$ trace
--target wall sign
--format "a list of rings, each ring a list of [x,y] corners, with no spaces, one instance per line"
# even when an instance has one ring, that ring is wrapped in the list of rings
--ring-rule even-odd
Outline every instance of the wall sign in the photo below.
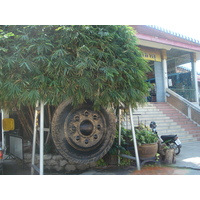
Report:
[[[143,58],[146,58],[144,59],[154,61],[161,62],[161,59],[160,50],[146,47],[140,47],[140,51],[141,50],[143,54]]]

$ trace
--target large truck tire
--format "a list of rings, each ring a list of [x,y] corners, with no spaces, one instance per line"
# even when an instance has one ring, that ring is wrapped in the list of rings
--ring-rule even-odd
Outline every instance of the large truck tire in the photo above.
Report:
[[[116,127],[115,116],[113,112],[109,111],[102,107],[97,111],[93,110],[92,103],[87,103],[74,108],[70,101],[64,101],[59,105],[54,114],[52,122],[52,137],[55,145],[60,154],[68,160],[75,163],[87,163],[94,162],[98,160],[104,156],[109,150],[113,144],[116,133]]]

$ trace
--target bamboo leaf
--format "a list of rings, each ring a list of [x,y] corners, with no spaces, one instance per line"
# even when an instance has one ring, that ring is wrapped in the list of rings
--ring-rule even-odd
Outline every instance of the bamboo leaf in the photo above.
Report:
[[[134,31],[129,26],[112,25],[108,26],[100,25],[73,26],[69,25],[65,25],[61,26],[57,25],[53,26],[43,25],[39,26],[35,25],[22,26],[12,25],[1,26],[0,36],[9,33],[14,33],[10,37],[1,39],[1,44],[0,51],[2,55],[0,59],[0,82],[1,86],[0,97],[0,105],[5,105],[5,101],[10,102],[6,105],[10,105],[15,101],[19,105],[27,105],[34,103],[37,99],[42,99],[53,105],[67,98],[73,99],[74,105],[78,105],[88,99],[94,102],[95,107],[105,106],[106,107],[111,105],[118,106],[119,100],[123,103],[136,106],[136,102],[144,102],[144,96],[148,94],[148,83],[145,82],[146,74],[149,70],[149,67],[142,57],[137,45]]]

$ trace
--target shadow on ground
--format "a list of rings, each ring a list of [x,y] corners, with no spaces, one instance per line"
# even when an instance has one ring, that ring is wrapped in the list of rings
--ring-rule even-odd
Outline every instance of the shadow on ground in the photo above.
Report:
[[[111,166],[97,167],[83,171],[79,171],[71,173],[61,173],[50,171],[44,171],[44,175],[200,175],[200,170],[198,169],[187,168],[183,168],[168,166],[163,166],[165,165],[161,166],[145,166],[140,169],[142,170],[137,170],[136,167],[132,166],[120,167],[115,166]],[[31,170],[30,166],[23,165],[22,163],[18,162],[15,160],[5,160],[3,166],[3,175],[31,175]],[[33,174],[38,175],[38,172]]]

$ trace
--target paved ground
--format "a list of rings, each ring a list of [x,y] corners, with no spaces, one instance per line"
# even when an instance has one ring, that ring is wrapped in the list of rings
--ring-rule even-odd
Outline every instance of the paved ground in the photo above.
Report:
[[[176,164],[172,164],[168,166],[154,167],[144,167],[140,170],[137,170],[136,167],[131,166],[127,167],[120,168],[115,166],[103,167],[99,167],[87,170],[83,172],[76,172],[68,174],[70,175],[200,175],[200,141],[197,142],[185,143],[181,149],[181,153],[180,154],[176,156]],[[14,160],[5,160],[4,163],[4,175],[30,175],[31,173],[30,167],[20,165],[20,163],[16,163],[16,161]],[[46,175],[50,175],[50,173],[45,172]],[[58,173],[54,173],[55,176]]]
[[[182,146],[180,154],[176,156],[176,164],[171,165],[171,166],[184,167],[188,167],[193,169],[197,169],[200,170],[200,141],[196,141],[198,142],[192,142],[184,144],[183,143],[183,148]]]
[[[177,163],[166,166],[158,167],[144,167],[139,171],[135,168],[128,167],[123,169],[124,168],[107,168],[99,170],[95,169],[88,170],[85,172],[81,173],[81,175],[99,175],[101,174],[114,175],[118,174],[123,175],[127,174],[128,175],[200,175],[200,141],[195,142],[187,143],[186,143],[182,146],[180,154],[176,156],[176,162]]]

